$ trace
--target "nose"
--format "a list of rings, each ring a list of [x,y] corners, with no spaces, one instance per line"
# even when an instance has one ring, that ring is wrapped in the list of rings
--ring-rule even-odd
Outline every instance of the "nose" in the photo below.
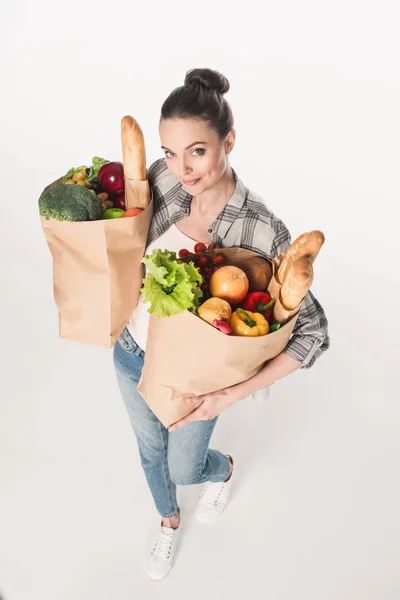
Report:
[[[179,166],[179,170],[180,178],[183,179],[192,172],[188,159],[184,156],[181,160],[180,158]]]

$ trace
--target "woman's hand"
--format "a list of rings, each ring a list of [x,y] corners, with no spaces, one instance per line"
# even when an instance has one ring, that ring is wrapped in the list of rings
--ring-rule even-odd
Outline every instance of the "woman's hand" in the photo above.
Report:
[[[186,402],[191,405],[200,404],[194,411],[184,418],[170,426],[168,431],[173,431],[192,422],[202,420],[210,420],[212,419],[237,402],[243,399],[245,397],[240,396],[235,389],[235,386],[229,388],[225,388],[211,393],[186,398]]]

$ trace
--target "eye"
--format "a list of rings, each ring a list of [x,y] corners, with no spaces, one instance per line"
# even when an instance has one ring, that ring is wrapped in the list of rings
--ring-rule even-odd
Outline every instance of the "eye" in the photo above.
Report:
[[[196,148],[198,149],[193,150],[193,152],[199,152],[201,153],[196,156],[202,156],[205,152],[205,150],[201,148]],[[171,151],[165,151],[165,156],[168,158],[172,158],[172,156],[168,156],[168,154],[175,154]]]

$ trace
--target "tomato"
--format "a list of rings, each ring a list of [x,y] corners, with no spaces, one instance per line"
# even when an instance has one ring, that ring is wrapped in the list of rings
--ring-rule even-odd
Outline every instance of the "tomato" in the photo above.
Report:
[[[220,265],[222,264],[224,260],[224,256],[220,254],[219,254],[215,256],[214,261],[216,265]]]
[[[197,253],[198,253],[206,249],[206,245],[203,243],[199,242],[195,244],[194,248],[194,252]]]
[[[204,267],[206,266],[208,261],[207,262],[207,257],[203,255],[201,255],[198,259],[198,264],[200,267]]]
[[[220,244],[216,243],[211,243],[210,245],[209,243],[208,249],[219,249],[221,248]]]
[[[178,257],[181,258],[190,254],[189,250],[185,249],[181,249],[178,254]]]

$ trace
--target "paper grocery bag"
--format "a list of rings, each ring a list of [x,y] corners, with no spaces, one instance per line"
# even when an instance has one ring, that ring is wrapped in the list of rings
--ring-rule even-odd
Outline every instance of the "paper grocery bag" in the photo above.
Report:
[[[280,260],[276,258],[273,258],[271,262],[273,271],[273,275],[274,275],[269,284],[268,289],[270,296],[276,299],[279,295],[280,290],[282,286],[276,279],[275,274],[276,274],[280,264]]]
[[[153,212],[153,202],[151,189],[147,181],[126,181],[125,192],[126,208],[141,207],[145,209],[136,216],[128,218],[102,219],[94,221],[74,222],[61,221],[40,217],[43,230],[53,258],[53,271],[54,297],[59,313],[59,336],[63,338],[98,346],[112,347],[116,341],[137,304],[144,274],[144,266],[141,262],[145,251],[148,232]]]
[[[249,338],[241,336],[225,335],[188,310],[169,317],[160,318],[151,313],[150,319],[143,371],[137,389],[163,425],[167,427],[191,413],[197,406],[186,404],[185,397],[204,394],[234,385],[248,379],[258,373],[268,360],[272,359],[282,352],[290,338],[297,319],[301,303],[285,325],[276,331],[263,336]],[[239,248],[217,250],[226,256],[228,263],[240,267],[243,260],[258,253]],[[276,265],[270,260],[273,274],[268,290],[275,285],[274,276]]]

